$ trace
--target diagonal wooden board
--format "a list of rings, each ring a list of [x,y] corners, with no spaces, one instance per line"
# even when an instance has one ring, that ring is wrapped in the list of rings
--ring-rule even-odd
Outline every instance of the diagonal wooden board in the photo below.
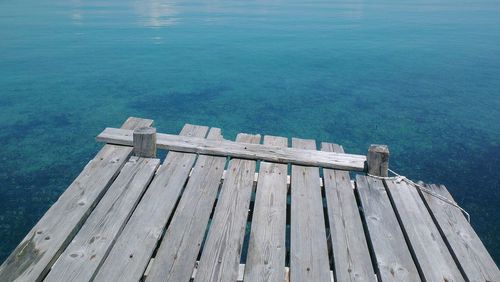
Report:
[[[236,158],[259,160],[282,163],[290,163],[300,165],[315,166],[345,170],[364,171],[365,169],[366,156],[361,155],[345,154],[298,148],[292,148],[255,144],[243,143],[226,140],[220,141],[166,134],[159,133],[157,136],[157,147],[163,149],[175,151],[212,155],[225,156],[230,156]],[[119,129],[113,128],[106,128],[102,133],[97,136],[97,141],[132,146],[133,142],[132,137],[134,133],[130,130]]]
[[[331,281],[327,242],[320,182],[319,168],[293,165],[291,179],[291,227],[290,273],[290,277],[291,281]],[[292,146],[296,148],[314,150],[316,149],[315,141],[293,138],[292,141]]]
[[[195,279],[195,281],[234,281],[237,279],[241,253],[253,184],[256,162],[251,160],[231,159],[227,171],[206,241],[202,254]],[[260,135],[249,135],[240,133],[237,137],[236,142],[259,143],[260,139]]]
[[[331,242],[333,251],[333,255],[335,278],[338,281],[376,281],[375,272],[373,268],[359,210],[348,172],[344,171],[328,169],[323,169],[324,177],[325,195],[327,203],[329,223],[331,235]],[[327,143],[322,143],[322,151],[329,151],[344,152],[343,148],[337,144]]]
[[[123,228],[126,222],[132,213],[140,198],[150,182],[155,172],[159,165],[159,159],[151,159],[131,157],[124,167],[121,172],[91,214],[71,243],[61,255],[47,276],[43,281],[90,281],[96,270],[104,260],[117,237]]]
[[[132,152],[132,148],[114,145],[105,145],[92,160],[88,163],[80,174],[43,216],[0,267],[0,281],[38,281],[42,280],[59,255],[70,242],[97,203],[106,191],[120,171]],[[152,126],[153,120],[134,118],[129,118],[121,127],[125,129],[133,129],[137,127]]]
[[[383,281],[420,281],[419,274],[415,265],[389,198],[386,190],[382,181],[371,177],[361,175],[357,175],[356,179],[357,189],[361,203],[367,228],[377,264],[378,272],[378,277]]]
[[[196,154],[169,152],[165,160],[131,217],[93,281],[136,281],[140,280],[167,223],[196,158]],[[208,131],[207,127],[186,124],[180,134],[190,136],[204,137]]]
[[[416,258],[418,266],[427,281],[465,281],[442,238],[415,187],[409,186],[405,181],[398,183],[393,180],[386,180],[387,190],[394,206],[396,214],[399,218],[402,225],[402,229],[411,244],[411,250]]]
[[[286,217],[287,183],[287,164],[279,164],[267,162],[261,162],[260,165],[252,223],[248,253],[245,269],[245,281],[282,281],[285,277],[285,256],[286,252],[285,241]],[[264,145],[287,147],[287,139],[282,137],[264,136]]]
[[[210,214],[215,201],[226,161],[226,157],[218,157],[203,155],[199,156],[190,178],[177,208],[156,255],[150,272],[148,273],[146,281],[180,281],[184,280],[192,274],[209,219]],[[207,138],[218,140],[223,139],[219,128],[212,128],[209,133]]]
[[[421,194],[436,222],[438,227],[446,239],[447,244],[459,263],[469,281],[500,281],[500,272],[496,264],[472,227],[459,209],[421,190]],[[454,202],[452,197],[444,185],[427,185],[428,189]]]

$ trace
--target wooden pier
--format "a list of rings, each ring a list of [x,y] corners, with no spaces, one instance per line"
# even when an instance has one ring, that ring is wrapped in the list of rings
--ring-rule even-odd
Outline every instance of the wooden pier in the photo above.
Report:
[[[427,193],[401,178],[387,178],[389,152],[386,146],[373,145],[366,156],[346,154],[340,145],[301,139],[247,134],[239,133],[235,141],[224,140],[220,129],[186,124],[178,135],[156,133],[152,120],[129,118],[120,129],[107,128],[97,137],[98,141],[107,143],[27,235],[0,267],[0,281],[305,281],[500,281],[500,271],[462,212],[433,194],[454,200],[443,185],[423,185],[433,193]],[[157,148],[169,150],[163,163],[156,156]],[[351,180],[350,170],[358,173]]]

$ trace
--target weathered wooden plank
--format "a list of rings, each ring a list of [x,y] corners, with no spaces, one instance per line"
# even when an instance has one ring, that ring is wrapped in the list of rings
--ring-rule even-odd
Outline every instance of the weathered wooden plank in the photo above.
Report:
[[[153,126],[154,121],[150,119],[146,119],[134,117],[129,117],[121,127],[123,129],[132,130],[132,131],[136,129],[137,128],[144,127],[148,127]]]
[[[245,280],[243,280],[244,278],[245,264],[239,264],[238,271],[238,275],[236,281],[237,282],[242,282]],[[196,266],[191,277],[191,278],[193,281],[196,276],[197,272],[197,264]]]
[[[418,267],[420,267],[423,277],[428,281],[465,281],[446,246],[440,234],[417,191],[416,188],[410,186],[405,182],[396,183],[394,180],[386,180],[388,191],[394,205],[396,214],[399,218],[402,225],[402,229],[411,244],[411,250],[416,258]]]
[[[285,276],[285,256],[286,252],[285,243],[286,217],[287,179],[287,164],[280,164],[265,162],[261,162],[260,165],[252,223],[248,253],[245,269],[245,281],[282,281]],[[282,137],[264,136],[264,144],[268,145],[286,147],[287,145],[287,139]]]
[[[327,243],[322,200],[321,189],[319,179],[319,168],[315,167],[308,167],[293,165],[291,179],[291,226],[290,241],[291,245],[290,254],[290,279],[292,282],[301,281],[331,281]],[[292,145],[295,148],[314,150],[316,149],[315,141],[293,138]]]
[[[105,258],[116,238],[119,234],[139,201],[140,197],[146,189],[159,165],[159,159],[151,159],[131,157],[106,193],[91,214],[78,233],[54,265],[44,281],[90,281],[96,270]]]
[[[366,156],[361,155],[345,154],[295,148],[289,148],[257,144],[243,144],[227,140],[221,141],[209,140],[198,138],[187,138],[176,135],[164,134],[157,134],[157,147],[169,150],[212,155],[227,156],[238,158],[271,161],[269,162],[290,163],[300,165],[305,165],[316,166],[346,170],[364,171],[365,167]],[[112,128],[106,128],[102,133],[97,136],[97,141],[132,146],[132,131]]]
[[[137,281],[141,278],[169,218],[196,159],[196,155],[184,153],[169,152],[165,160],[125,227],[96,276],[94,281]],[[204,137],[208,131],[208,127],[185,125],[180,134],[186,136],[193,136]]]
[[[357,175],[356,179],[357,189],[362,206],[364,216],[369,234],[369,239],[373,248],[378,268],[378,277],[383,281],[420,281],[419,275],[399,224],[382,181],[371,177]]]
[[[0,267],[0,281],[40,281],[46,274],[59,255],[69,243],[99,200],[118,174],[132,152],[133,148],[113,145],[105,145],[92,160],[88,163],[80,174],[31,230],[6,260]],[[138,126],[151,126],[153,121],[135,118],[129,118],[122,127],[128,129],[132,129]]]
[[[426,202],[440,230],[445,237],[447,244],[459,263],[468,280],[473,281],[500,281],[500,272],[497,266],[478,236],[459,209],[427,193],[422,191],[421,195]],[[452,201],[454,201],[451,195],[443,185],[428,185],[427,188],[447,198]]]
[[[330,230],[331,236],[330,236],[333,252],[333,256],[335,275],[336,281],[376,281],[375,272],[373,268],[361,219],[353,190],[351,184],[349,173],[345,171],[327,169],[323,169],[324,181]],[[322,143],[322,150],[327,151],[344,152],[343,148],[337,144],[327,143]]]
[[[225,157],[218,157],[201,155],[198,159],[186,187],[172,220],[168,228],[156,255],[151,270],[148,275],[146,281],[185,281],[192,274],[209,219],[210,214],[217,195],[218,188],[221,182],[222,175],[226,159]],[[219,128],[212,128],[209,133],[208,139],[222,140],[222,136]]]
[[[244,238],[246,223],[251,195],[256,164],[255,161],[236,159],[231,159],[218,201],[209,232],[205,244],[200,261],[195,281],[235,281],[237,278],[242,246]],[[260,135],[237,134],[237,142],[256,143],[260,142]]]

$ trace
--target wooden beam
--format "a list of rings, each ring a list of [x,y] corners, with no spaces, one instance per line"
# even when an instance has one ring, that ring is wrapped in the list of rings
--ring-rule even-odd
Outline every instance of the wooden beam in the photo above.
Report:
[[[371,145],[368,151],[367,159],[368,173],[375,176],[388,177],[389,153],[389,148],[385,145]]]
[[[287,187],[287,164],[277,164],[266,162],[261,162],[258,182],[257,187],[250,239],[245,271],[245,281],[282,281],[285,276],[285,262],[286,250],[285,246]],[[287,147],[287,139],[283,137],[264,136],[264,144]]]
[[[357,190],[361,204],[370,242],[374,252],[379,281],[421,281],[419,274],[414,262],[395,213],[392,206],[382,180],[377,179],[361,175],[357,175],[356,180]]]
[[[344,170],[365,171],[366,156],[331,152],[324,152],[311,149],[286,148],[275,146],[257,144],[241,143],[225,140],[221,141],[215,140],[209,140],[200,138],[166,134],[158,134],[157,135],[157,147],[163,149],[175,151],[221,156],[229,156],[237,158],[256,160],[262,160],[280,163],[289,163],[297,165],[314,166]],[[111,128],[106,128],[102,133],[97,136],[96,141],[131,146],[133,145],[133,132],[130,130]]]
[[[326,231],[324,219],[321,190],[319,179],[319,168],[293,165],[291,175],[290,244],[290,281],[331,281]],[[312,149],[316,148],[315,140],[292,138],[292,146],[304,149]]]
[[[133,137],[134,155],[138,157],[151,158],[156,158],[156,128],[150,127],[141,127],[137,128],[133,131]]]
[[[198,267],[197,274],[194,280],[195,282],[206,281],[236,281],[238,274],[238,268],[241,255],[253,185],[253,179],[256,167],[256,161],[243,160],[234,158],[230,160],[228,167],[228,171],[220,192],[212,221],[202,253]],[[251,135],[240,133],[235,140],[239,142],[259,143],[260,139],[260,135]]]
[[[351,184],[351,180],[348,172],[328,169],[324,169],[324,183],[330,230],[331,234],[330,238],[332,246],[335,275],[336,281],[376,281],[372,264],[359,210]],[[323,151],[327,151],[344,152],[343,147],[336,144],[326,143],[322,143],[321,147]]]

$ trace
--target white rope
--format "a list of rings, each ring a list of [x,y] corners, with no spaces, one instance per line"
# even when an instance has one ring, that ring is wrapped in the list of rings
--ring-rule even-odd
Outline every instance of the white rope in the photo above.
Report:
[[[470,223],[470,215],[466,210],[461,207],[455,202],[421,185],[414,182],[406,177],[401,175],[390,169],[387,170],[396,176],[388,177],[384,177],[372,175],[367,173],[368,176],[378,179],[385,180],[393,180],[397,183],[404,181],[409,184],[432,196],[437,198],[442,201],[455,207],[462,211],[466,216],[469,223]]]

